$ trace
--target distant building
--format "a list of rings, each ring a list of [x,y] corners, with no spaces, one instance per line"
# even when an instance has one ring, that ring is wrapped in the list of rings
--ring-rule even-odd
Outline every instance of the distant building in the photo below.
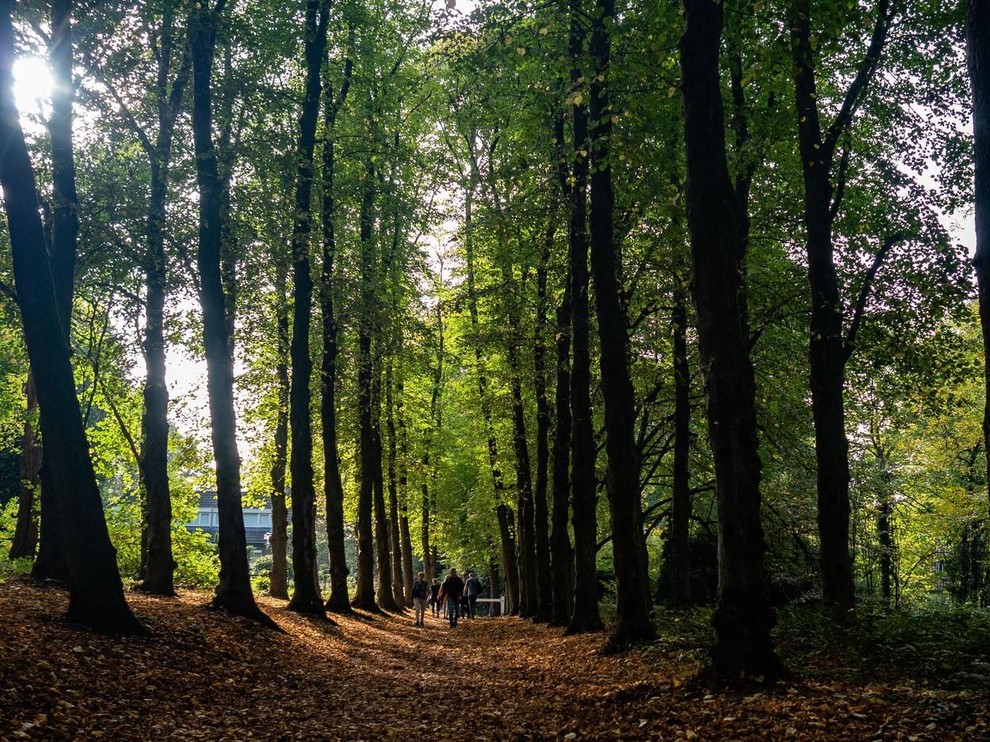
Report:
[[[267,553],[269,548],[268,542],[272,531],[272,511],[270,498],[266,497],[262,508],[243,507],[243,513],[246,541],[247,545],[255,547],[263,553]],[[190,530],[201,530],[209,534],[212,540],[216,541],[219,528],[219,520],[217,496],[215,491],[205,491],[200,493],[199,498],[197,518],[185,525]]]

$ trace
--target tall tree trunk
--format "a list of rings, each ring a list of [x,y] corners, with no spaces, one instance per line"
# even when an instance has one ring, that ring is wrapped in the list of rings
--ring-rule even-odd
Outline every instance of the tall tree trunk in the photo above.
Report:
[[[990,451],[990,3],[986,0],[968,0],[966,34],[968,71],[971,84],[974,138],[974,169],[975,173],[974,204],[976,228],[976,249],[973,262],[977,280],[979,308],[984,350],[985,400],[983,423],[983,451]],[[990,487],[990,454],[987,459],[987,486]]]
[[[681,281],[687,280],[678,274],[675,278],[674,307],[672,321],[675,400],[674,425],[674,461],[670,523],[666,553],[669,560],[668,572],[670,581],[667,602],[670,607],[679,608],[691,605],[690,521],[691,503],[689,468],[691,405],[690,394],[690,371],[687,352],[687,297]]]
[[[375,452],[373,497],[374,501],[375,533],[375,546],[378,577],[377,590],[377,602],[381,608],[394,612],[401,610],[401,601],[395,600],[392,582],[393,572],[389,511],[385,499],[384,487],[383,446],[380,424],[376,419],[374,431]],[[376,410],[376,418],[380,416],[380,411]]]
[[[537,458],[534,495],[535,545],[537,596],[535,619],[540,622],[550,622],[553,617],[553,592],[552,585],[547,498],[549,463],[549,442],[551,414],[547,393],[546,337],[548,297],[547,292],[547,281],[548,267],[555,234],[555,212],[551,217],[544,242],[544,247],[537,273],[537,302],[536,325],[534,335],[534,365],[537,412],[536,454]]]
[[[567,631],[573,633],[596,631],[603,627],[598,604],[597,558],[597,497],[595,468],[597,451],[594,436],[590,396],[591,382],[590,347],[587,199],[589,165],[588,110],[581,103],[573,106],[573,143],[574,163],[572,175],[569,234],[569,283],[571,303],[571,329],[573,349],[570,402],[572,421],[571,458],[572,518],[574,534],[575,567],[573,611]],[[579,60],[584,53],[584,44],[587,33],[580,0],[571,0],[570,51],[572,60]],[[573,91],[578,91],[583,83],[584,72],[576,62],[570,73]]]
[[[364,191],[360,209],[361,281],[361,295],[358,344],[359,472],[358,523],[357,593],[351,604],[355,607],[375,611],[380,610],[375,601],[374,570],[373,495],[375,475],[375,434],[373,416],[372,388],[373,384],[372,345],[374,294],[376,288],[374,279],[375,253],[372,231],[375,190],[375,166],[369,159],[365,165]]]
[[[439,435],[441,423],[439,404],[443,381],[443,373],[445,354],[445,342],[444,321],[441,303],[438,299],[435,309],[437,324],[437,359],[432,380],[429,426],[425,435],[422,463],[422,474],[423,478],[421,486],[422,499],[421,544],[423,552],[424,570],[429,581],[437,576],[435,550],[430,541],[430,527],[433,510],[428,479],[432,472],[430,466],[433,435]]]
[[[168,392],[166,379],[165,337],[164,333],[167,271],[165,248],[166,205],[174,130],[190,74],[191,58],[185,45],[179,48],[180,63],[168,88],[174,67],[176,46],[174,19],[176,2],[165,2],[157,52],[158,68],[156,87],[158,128],[155,145],[139,133],[150,161],[150,195],[147,221],[148,229],[145,262],[146,293],[145,312],[146,316],[144,350],[147,370],[144,390],[143,435],[140,466],[146,506],[146,554],[141,589],[151,593],[169,596],[174,595],[174,571],[177,565],[173,557],[171,536],[172,514],[168,475]]]
[[[397,454],[398,447],[395,421],[394,384],[394,376],[392,364],[390,359],[386,369],[385,389],[386,399],[386,432],[388,444],[386,460],[388,499],[388,521],[390,554],[392,571],[391,576],[393,602],[398,606],[405,605],[405,596],[399,521]]]
[[[322,171],[323,185],[321,207],[323,238],[323,253],[320,296],[323,344],[321,363],[321,411],[322,437],[325,467],[324,488],[330,572],[330,594],[325,608],[336,613],[351,613],[347,580],[349,572],[345,552],[345,531],[343,507],[344,494],[341,475],[337,433],[336,400],[339,330],[336,317],[334,293],[334,263],[337,251],[335,230],[336,208],[334,188],[335,170],[335,156],[334,143],[336,117],[348,94],[353,66],[352,61],[349,56],[345,63],[342,86],[336,96],[329,78],[323,91],[325,141],[322,156]]]
[[[287,466],[290,381],[288,365],[289,343],[289,321],[286,297],[287,285],[287,268],[280,256],[272,256],[276,263],[275,289],[277,305],[276,314],[276,339],[278,359],[276,364],[277,400],[276,425],[273,438],[274,451],[271,472],[272,528],[270,540],[272,565],[269,577],[269,593],[273,598],[288,599],[287,541],[288,511],[286,499],[286,474]]]
[[[491,404],[488,393],[488,378],[483,366],[483,353],[480,337],[480,325],[475,277],[473,230],[473,202],[477,173],[473,171],[471,181],[465,188],[464,207],[465,211],[464,238],[468,303],[474,354],[478,380],[479,400],[486,433],[490,467],[492,475],[501,543],[500,548],[507,600],[507,612],[513,615],[519,608],[519,576],[512,520],[512,509],[503,503],[506,496],[504,480],[498,458],[498,447],[492,422]],[[473,145],[469,138],[469,146]]]
[[[844,398],[845,366],[853,349],[843,334],[843,307],[835,264],[832,227],[842,193],[833,194],[831,172],[838,140],[847,127],[877,69],[897,3],[880,0],[869,48],[847,92],[839,113],[823,134],[817,98],[810,0],[791,0],[787,21],[791,36],[799,142],[804,180],[804,214],[811,306],[809,356],[817,470],[818,519],[824,602],[836,619],[845,620],[855,603],[853,572],[849,544],[849,485],[848,442],[845,431]]]
[[[513,307],[510,311],[510,336],[508,345],[513,431],[513,444],[516,462],[517,510],[516,514],[518,545],[516,556],[519,579],[519,615],[524,618],[534,617],[537,607],[537,595],[535,535],[535,520],[531,470],[522,387],[519,339],[520,333],[517,310]],[[515,294],[515,288],[511,283],[505,287],[508,293]]]
[[[211,10],[208,2],[198,3],[189,10],[189,32],[193,63],[193,114],[192,119],[199,199],[198,263],[203,321],[203,336],[207,365],[207,383],[212,425],[212,441],[216,467],[219,520],[218,544],[221,567],[220,578],[212,606],[257,620],[273,628],[276,624],[256,606],[251,589],[244,528],[233,396],[233,370],[225,311],[225,299],[220,270],[221,234],[221,185],[213,141],[211,76],[219,19],[227,0],[218,0]]]
[[[41,464],[41,448],[38,444],[38,404],[36,387],[33,373],[29,371],[25,386],[26,406],[19,472],[18,505],[16,525],[9,555],[10,559],[23,558],[34,558],[37,545],[37,506],[40,481],[39,472]]]
[[[52,111],[48,126],[51,143],[52,173],[52,190],[50,264],[60,328],[67,342],[71,342],[74,273],[79,225],[72,137],[72,114],[75,85],[72,77],[73,49],[71,16],[72,0],[56,0],[52,5],[52,31],[50,58],[53,81]],[[44,449],[41,476],[41,520],[39,553],[32,572],[34,579],[66,580],[68,567],[63,545],[64,516],[57,509],[58,496],[51,492],[55,483],[45,461]],[[43,447],[45,438],[45,424],[41,421]]]
[[[567,626],[573,611],[573,591],[574,553],[570,540],[568,525],[570,514],[570,450],[572,430],[571,403],[571,366],[570,355],[572,327],[571,279],[565,275],[563,295],[556,312],[556,340],[555,344],[556,376],[554,409],[555,417],[553,448],[551,535],[550,539],[553,599],[553,626]],[[569,182],[570,174],[567,162],[564,115],[558,111],[553,122],[559,185],[562,197],[569,208],[573,206],[573,196]]]
[[[295,591],[288,607],[293,611],[323,617],[325,613],[317,576],[315,532],[316,517],[314,475],[312,463],[311,389],[312,365],[309,343],[313,285],[309,255],[310,246],[315,137],[321,98],[320,73],[325,50],[329,17],[329,0],[309,0],[306,7],[305,40],[306,82],[299,127],[294,218],[292,244],[294,289],[293,296],[293,326],[290,352],[292,371],[290,394],[290,419],[291,445],[290,449],[291,497],[293,521],[292,556]]]
[[[91,463],[69,357],[69,348],[53,286],[53,272],[48,260],[34,176],[14,100],[12,68],[15,56],[10,0],[0,0],[0,179],[7,216],[16,288],[28,353],[35,376],[50,473],[56,507],[64,515],[62,548],[67,559],[69,596],[68,620],[103,632],[129,635],[146,633],[124,601],[123,588],[105,520],[100,493]],[[60,4],[55,14],[65,25],[63,42],[71,46],[68,22],[71,3]]]
[[[683,0],[688,22],[680,43],[687,169],[687,210],[691,241],[701,363],[705,370],[710,440],[714,459],[718,510],[718,597],[713,620],[716,636],[713,658],[715,672],[725,678],[753,677],[774,678],[780,671],[770,635],[776,616],[767,599],[762,567],[765,545],[760,517],[760,488],[761,466],[757,449],[754,370],[749,355],[749,334],[742,296],[741,270],[746,244],[740,238],[743,215],[728,173],[719,66],[719,48],[723,25],[723,6],[706,0]]]
[[[615,0],[598,0],[593,18],[590,55],[595,66],[590,88],[591,177],[590,239],[600,346],[601,383],[604,400],[607,463],[607,477],[616,586],[616,624],[609,642],[611,649],[621,650],[633,644],[651,641],[657,636],[651,619],[652,605],[649,584],[649,566],[644,535],[639,481],[640,465],[635,435],[636,405],[630,370],[627,317],[621,299],[620,264],[613,228],[614,195],[611,172],[610,145],[612,112],[608,90],[611,52],[610,23],[615,20]]]
[[[403,601],[406,606],[412,606],[413,563],[411,538],[408,513],[409,502],[408,483],[408,437],[404,414],[404,385],[400,376],[396,385],[396,416],[398,425],[399,445],[398,479],[399,517],[399,535],[401,555],[401,566],[404,590]]]

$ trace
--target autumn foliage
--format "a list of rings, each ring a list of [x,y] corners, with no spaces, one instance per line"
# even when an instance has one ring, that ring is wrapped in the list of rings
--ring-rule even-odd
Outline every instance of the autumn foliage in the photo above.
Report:
[[[759,739],[938,740],[987,738],[987,689],[929,676],[886,676],[881,663],[866,671],[820,650],[806,656],[799,677],[773,688],[711,689],[692,679],[704,655],[702,645],[675,631],[672,617],[659,622],[664,638],[645,649],[622,656],[603,656],[604,633],[564,637],[561,631],[514,618],[467,620],[451,631],[441,620],[428,617],[426,628],[414,627],[411,614],[337,616],[337,626],[286,611],[284,602],[261,598],[260,604],[288,633],[263,630],[254,622],[207,610],[208,594],[184,591],[174,600],[129,594],[134,611],[153,632],[152,638],[111,638],[73,627],[62,622],[65,598],[61,592],[16,581],[0,585],[0,737],[7,739],[70,740],[112,738],[119,740],[220,739],[318,740],[447,737],[461,739]]]

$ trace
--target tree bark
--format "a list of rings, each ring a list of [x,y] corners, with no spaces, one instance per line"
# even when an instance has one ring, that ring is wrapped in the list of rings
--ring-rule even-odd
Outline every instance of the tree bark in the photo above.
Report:
[[[717,640],[712,655],[714,673],[729,680],[745,676],[772,680],[780,672],[770,635],[776,617],[767,599],[762,569],[765,545],[760,517],[760,462],[757,449],[754,370],[749,355],[749,332],[741,299],[744,289],[740,274],[746,245],[740,237],[744,217],[728,172],[719,68],[719,49],[723,26],[723,6],[706,0],[684,0],[687,22],[680,44],[687,169],[687,204],[701,361],[705,373],[710,440],[714,459],[718,510],[718,597],[713,621]]]
[[[572,420],[571,459],[572,518],[574,535],[575,569],[573,611],[567,633],[598,631],[603,627],[598,602],[597,565],[597,501],[595,468],[597,449],[595,443],[590,399],[591,377],[590,363],[589,296],[587,201],[589,163],[588,110],[578,102],[573,107],[573,164],[569,229],[569,283],[571,303],[571,331],[573,354],[570,403]],[[573,91],[580,90],[584,74],[576,62],[583,54],[587,34],[579,0],[571,0],[570,53],[575,66],[570,70]]]
[[[257,607],[251,590],[241,498],[240,476],[233,397],[233,370],[225,311],[225,299],[220,270],[221,234],[221,201],[222,191],[213,139],[211,76],[219,19],[227,0],[218,0],[211,9],[208,2],[198,3],[189,10],[189,38],[193,61],[193,111],[192,119],[199,199],[198,263],[203,321],[203,336],[207,365],[207,384],[210,407],[212,441],[216,467],[219,520],[218,544],[221,567],[219,581],[212,607],[257,620],[273,628],[275,623]]]
[[[55,507],[64,515],[63,544],[68,570],[69,604],[67,621],[84,625],[105,633],[134,635],[146,633],[125,602],[114,549],[111,545],[76,394],[67,340],[57,302],[40,215],[36,184],[14,100],[12,68],[15,56],[10,0],[0,0],[0,177],[8,223],[15,281],[28,353],[35,375],[50,475],[54,484]],[[67,26],[71,3],[59,7]],[[65,44],[71,44],[71,37],[65,28]]]
[[[967,0],[966,42],[968,71],[971,84],[974,138],[974,169],[975,173],[974,206],[976,229],[976,249],[973,262],[977,280],[980,318],[984,348],[985,400],[983,423],[983,449],[990,452],[990,2],[986,0]],[[987,456],[987,485],[990,489],[990,456]]]
[[[353,607],[374,611],[380,610],[375,601],[374,570],[373,495],[375,475],[375,437],[372,392],[373,381],[372,348],[374,293],[376,288],[374,278],[375,253],[372,235],[373,211],[375,192],[375,165],[369,160],[365,163],[365,182],[359,217],[361,256],[361,295],[358,344],[358,393],[360,481],[358,503],[358,524],[357,592],[352,602]]]
[[[394,382],[394,373],[391,361],[389,361],[386,369],[385,390],[387,450],[386,462],[388,499],[388,520],[392,591],[393,602],[400,607],[405,605],[405,595],[402,560],[403,556],[400,538],[399,515],[397,458],[398,445],[395,421]]]
[[[619,277],[621,268],[613,228],[614,195],[610,156],[612,117],[609,92],[611,55],[610,23],[616,20],[615,0],[598,0],[593,16],[590,55],[595,69],[590,86],[589,127],[591,136],[590,241],[600,348],[601,383],[604,401],[607,465],[607,489],[609,497],[616,591],[616,624],[608,643],[611,649],[622,650],[634,644],[652,641],[657,635],[651,619],[652,607],[639,481],[640,464],[635,435],[636,405],[630,370],[627,317],[621,299]]]
[[[334,290],[334,266],[337,250],[336,240],[335,163],[334,137],[336,117],[348,94],[353,66],[349,56],[346,61],[340,91],[335,95],[329,78],[323,90],[324,132],[325,140],[322,155],[323,190],[321,203],[323,240],[323,253],[320,296],[323,344],[321,363],[321,410],[322,438],[325,467],[324,489],[330,570],[330,595],[326,603],[326,609],[336,613],[351,613],[347,580],[349,572],[345,552],[345,531],[343,507],[344,495],[341,474],[337,432],[336,399],[339,329],[336,317]]]
[[[312,458],[311,393],[312,361],[310,355],[309,341],[313,286],[309,255],[312,226],[312,189],[314,174],[315,137],[321,99],[321,67],[325,52],[330,0],[308,0],[306,7],[305,39],[306,81],[299,126],[294,219],[292,241],[293,269],[293,323],[291,345],[290,429],[291,433],[290,462],[293,523],[292,554],[294,581],[294,592],[288,606],[291,611],[324,617],[325,611],[317,576],[315,532],[315,491]]]
[[[34,558],[38,534],[37,523],[38,516],[37,505],[40,482],[41,448],[38,444],[38,404],[36,387],[33,373],[29,371],[25,387],[26,405],[19,474],[18,505],[16,525],[9,555],[10,559],[23,558]]]
[[[404,414],[404,386],[400,376],[396,384],[396,416],[398,425],[399,447],[398,478],[399,518],[399,535],[401,554],[401,565],[404,590],[403,601],[406,606],[412,606],[413,560],[411,538],[408,513],[409,499],[408,486],[408,437]]]
[[[290,381],[288,365],[289,343],[289,319],[286,299],[287,283],[287,268],[280,256],[272,256],[276,263],[275,291],[277,296],[276,325],[276,339],[278,359],[276,367],[277,399],[276,425],[273,438],[274,451],[271,472],[272,528],[270,541],[272,565],[269,577],[269,593],[271,597],[288,600],[287,539],[288,516],[286,497],[286,475],[287,465]]]
[[[682,608],[692,604],[691,589],[690,536],[691,499],[689,476],[690,428],[691,411],[690,388],[690,371],[687,352],[687,297],[679,276],[675,276],[674,307],[672,320],[675,399],[674,426],[674,458],[670,528],[667,543],[668,571],[670,582],[667,603],[672,608]]]
[[[877,68],[894,12],[887,0],[878,2],[877,19],[867,54],[849,88],[839,113],[823,135],[817,98],[810,0],[792,0],[788,9],[800,149],[804,182],[804,214],[811,306],[809,353],[812,407],[815,430],[819,532],[824,602],[837,620],[845,620],[855,603],[852,561],[849,546],[849,487],[848,442],[845,431],[844,398],[845,366],[852,351],[843,334],[843,309],[835,263],[832,229],[838,203],[833,203],[831,172],[839,136],[848,128],[851,118]]]
[[[550,622],[553,617],[553,590],[552,585],[547,496],[549,465],[549,443],[551,414],[547,392],[548,375],[546,357],[546,338],[548,297],[547,292],[548,269],[555,231],[554,213],[545,237],[543,254],[537,272],[537,302],[536,325],[534,335],[534,366],[537,413],[536,453],[537,461],[534,494],[535,544],[537,603],[534,618],[539,622]]]
[[[190,74],[191,58],[186,47],[180,47],[181,60],[169,90],[168,85],[175,62],[174,2],[166,2],[164,6],[158,49],[158,71],[156,88],[158,129],[154,146],[142,136],[150,161],[150,195],[147,221],[148,227],[145,261],[146,295],[145,310],[146,317],[144,349],[147,372],[144,390],[143,436],[140,467],[146,505],[146,530],[147,557],[141,589],[154,594],[174,596],[174,571],[177,566],[172,553],[172,512],[168,474],[168,392],[166,380],[165,335],[165,314],[167,270],[165,239],[166,206],[174,129]]]

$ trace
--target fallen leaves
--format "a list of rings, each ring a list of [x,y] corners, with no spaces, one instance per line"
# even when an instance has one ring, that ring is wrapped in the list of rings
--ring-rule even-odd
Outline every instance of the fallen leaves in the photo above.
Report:
[[[812,679],[756,693],[713,692],[688,679],[693,668],[682,650],[659,646],[617,657],[601,655],[604,635],[564,637],[562,631],[511,618],[462,621],[454,631],[430,616],[422,629],[407,615],[335,617],[337,627],[284,611],[285,602],[261,599],[262,606],[289,634],[261,630],[254,622],[205,611],[210,596],[189,592],[172,601],[134,594],[128,597],[136,612],[155,634],[151,639],[109,638],[71,628],[57,618],[66,611],[64,593],[23,583],[0,585],[0,738],[70,740],[105,738],[124,740],[311,740],[405,738],[438,734],[475,739],[646,739],[691,740],[770,738],[777,739],[943,739],[987,737],[987,694],[974,690],[951,690],[848,680],[821,682]]]

